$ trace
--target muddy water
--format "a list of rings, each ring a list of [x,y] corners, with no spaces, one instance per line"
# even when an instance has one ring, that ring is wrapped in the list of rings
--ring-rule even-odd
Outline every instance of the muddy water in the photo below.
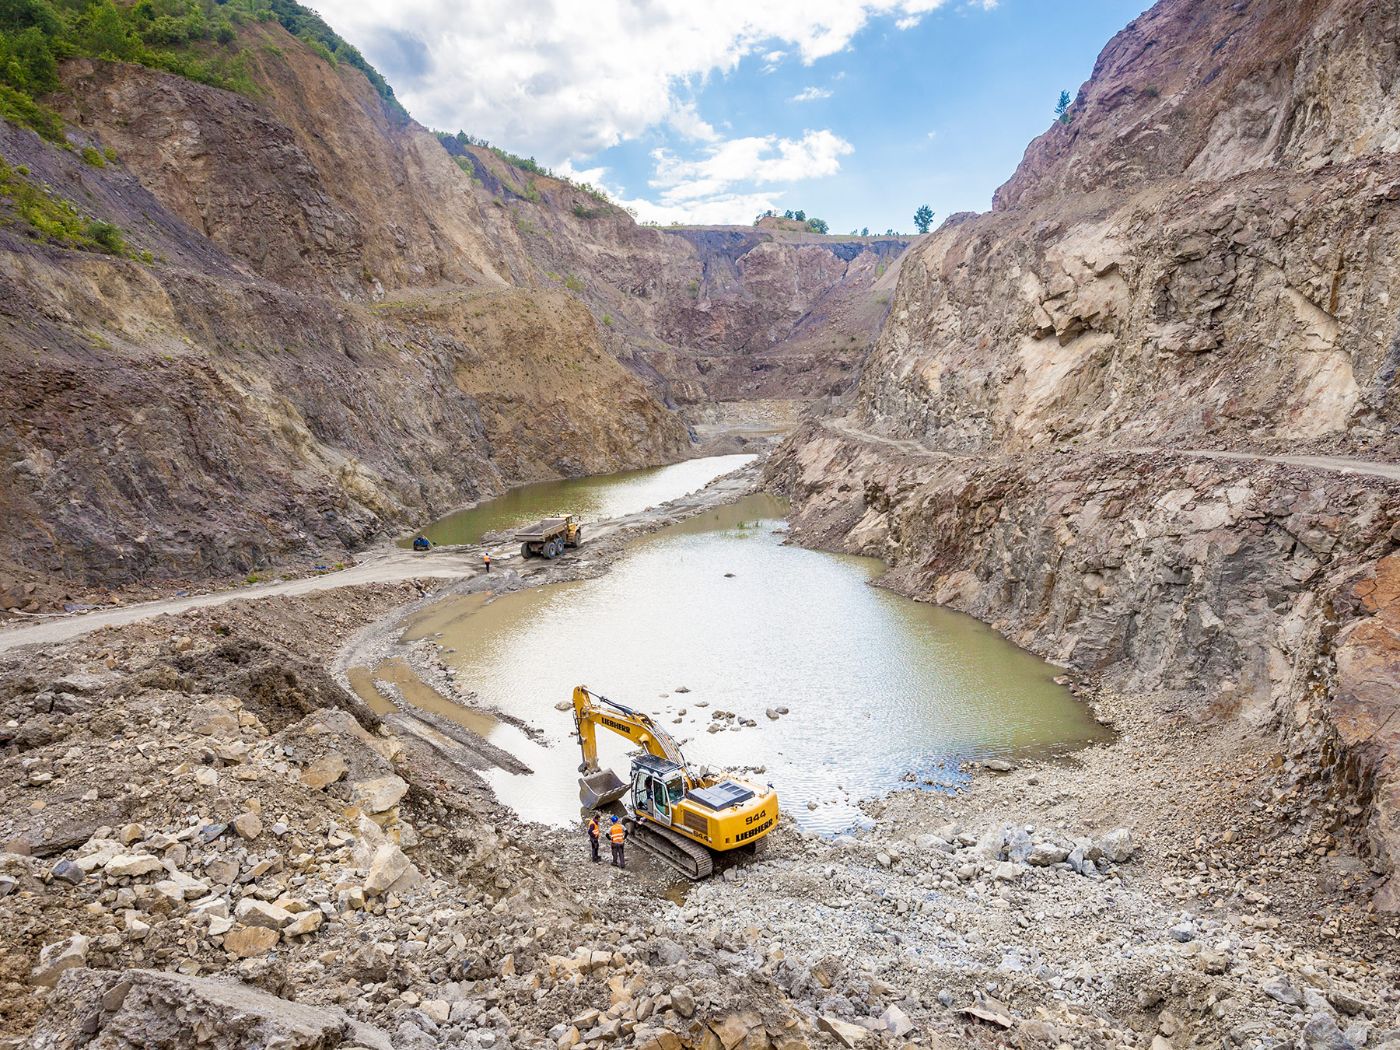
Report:
[[[1055,669],[971,618],[914,602],[867,585],[883,568],[876,561],[810,551],[782,544],[782,506],[767,496],[754,496],[643,538],[603,578],[507,595],[481,606],[427,614],[417,633],[442,630],[446,658],[483,701],[545,730],[553,759],[528,758],[532,776],[497,775],[493,782],[501,798],[528,819],[560,825],[577,819],[577,746],[571,738],[572,715],[554,709],[578,683],[658,717],[682,742],[690,761],[730,768],[762,767],[758,779],[774,783],[787,810],[811,831],[836,832],[861,821],[856,803],[909,783],[954,785],[960,761],[1050,753],[1105,738],[1105,733],[1069,693],[1052,682]],[[626,775],[623,740],[599,733],[604,762]],[[754,720],[757,726],[709,733],[713,713],[722,710]],[[780,706],[791,713],[770,721],[765,711]]]
[[[662,467],[527,485],[479,506],[449,515],[428,526],[422,533],[435,544],[476,544],[486,533],[511,529],[547,516],[570,512],[592,521],[626,515],[684,496],[705,486],[709,482],[752,461],[751,454],[700,458]]]

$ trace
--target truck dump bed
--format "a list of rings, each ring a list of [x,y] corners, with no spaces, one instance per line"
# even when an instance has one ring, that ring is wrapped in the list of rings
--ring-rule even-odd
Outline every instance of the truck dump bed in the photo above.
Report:
[[[564,517],[545,518],[538,522],[520,529],[515,535],[515,540],[523,542],[534,542],[546,540],[564,530],[568,519]]]

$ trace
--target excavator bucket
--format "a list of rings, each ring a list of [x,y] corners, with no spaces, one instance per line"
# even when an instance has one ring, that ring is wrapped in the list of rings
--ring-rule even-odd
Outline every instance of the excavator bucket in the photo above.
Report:
[[[618,800],[626,793],[628,785],[611,770],[605,770],[579,779],[579,795],[582,806],[587,809],[599,809]]]

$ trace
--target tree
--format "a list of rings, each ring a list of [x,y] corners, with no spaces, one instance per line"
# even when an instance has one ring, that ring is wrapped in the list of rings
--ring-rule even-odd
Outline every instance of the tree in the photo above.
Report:
[[[914,215],[914,223],[917,229],[920,234],[928,234],[934,217],[934,212],[926,203],[919,206]]]
[[[783,218],[790,220],[795,219],[794,212],[790,209],[784,211]]]
[[[870,232],[868,227],[862,227],[860,231],[860,237],[870,237]]]
[[[798,210],[793,213],[792,218],[799,222],[805,222],[807,218],[805,210]]]
[[[826,221],[819,218],[814,217],[808,220],[808,228],[815,233],[824,235],[829,232],[829,225]]]
[[[1070,123],[1071,117],[1068,111],[1072,103],[1072,97],[1068,91],[1062,91],[1055,109],[1055,113],[1058,120],[1063,124],[1067,125]]]

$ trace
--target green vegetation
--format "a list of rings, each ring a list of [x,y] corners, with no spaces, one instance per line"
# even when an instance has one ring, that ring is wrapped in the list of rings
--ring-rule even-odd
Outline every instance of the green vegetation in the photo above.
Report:
[[[0,116],[29,127],[53,142],[64,143],[62,120],[38,99],[58,88],[57,64],[65,58],[86,57],[135,63],[243,94],[256,94],[242,51],[236,45],[236,26],[247,22],[277,21],[332,63],[344,62],[364,72],[393,114],[408,119],[389,86],[357,50],[335,34],[317,14],[290,0],[137,0],[133,3],[117,3],[112,0],[0,0]]]
[[[604,326],[611,327],[613,324],[613,319],[611,315],[607,313],[605,313],[602,318],[602,322]]]
[[[1055,110],[1055,114],[1057,119],[1061,124],[1066,125],[1070,124],[1072,117],[1068,111],[1072,103],[1072,95],[1067,91],[1061,91]]]
[[[83,216],[72,203],[56,195],[30,178],[27,169],[12,167],[0,157],[0,197],[14,216],[28,228],[27,232],[36,238],[67,247],[118,255],[128,254],[122,231],[113,224]]]
[[[570,274],[565,276],[564,280],[564,284],[567,289],[576,293],[581,293],[584,289],[584,284],[577,276]]]
[[[781,217],[786,220],[804,224],[807,230],[814,233],[825,235],[829,233],[829,225],[825,220],[815,217],[808,217],[804,210],[794,211],[790,209],[785,211]],[[754,225],[758,226],[763,219],[777,217],[776,212],[770,208],[754,219]]]
[[[913,215],[914,223],[919,234],[927,234],[932,224],[935,212],[926,204],[921,204]]]
[[[98,168],[104,168],[106,165],[106,158],[103,152],[90,145],[83,148],[81,156],[85,163]]]

